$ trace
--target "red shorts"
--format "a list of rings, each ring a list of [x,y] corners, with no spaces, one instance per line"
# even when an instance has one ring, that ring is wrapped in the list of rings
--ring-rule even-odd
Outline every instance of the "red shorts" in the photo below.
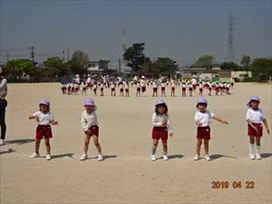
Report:
[[[146,87],[142,86],[144,87],[141,87],[141,91],[144,92],[146,91]]]
[[[155,92],[157,92],[157,88],[154,87],[153,90]]]
[[[161,87],[161,91],[165,91],[165,87]]]
[[[189,88],[189,91],[193,91],[193,88]]]
[[[137,92],[140,92],[141,89],[138,87],[137,88]]]
[[[95,126],[91,126],[88,130],[92,131],[90,132],[92,133],[88,135],[90,136],[93,136],[94,135],[98,137],[99,135],[99,128],[96,124]]]
[[[174,91],[175,91],[175,87],[171,87],[171,90]]]
[[[168,131],[167,127],[153,127],[152,132],[152,139],[155,139],[160,140],[158,139],[167,140],[168,138]]]
[[[186,88],[182,88],[182,91],[186,91]]]
[[[198,127],[197,130],[197,137],[195,138],[201,139],[208,140],[212,139],[210,137],[210,127],[208,126],[204,127]]]
[[[262,137],[263,128],[262,124],[255,123],[251,123],[253,124],[253,126],[257,127],[258,131],[257,133],[248,123],[248,134],[249,136]]]
[[[38,125],[36,129],[36,139],[48,139],[53,137],[51,127],[50,125]]]

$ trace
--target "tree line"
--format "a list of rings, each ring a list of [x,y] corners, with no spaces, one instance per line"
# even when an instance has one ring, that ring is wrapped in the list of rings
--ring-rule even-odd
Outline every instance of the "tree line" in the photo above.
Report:
[[[17,80],[21,81],[26,76],[30,77],[28,81],[59,81],[61,78],[76,74],[86,75],[89,62],[89,55],[82,51],[78,50],[74,52],[70,61],[65,62],[58,57],[52,57],[45,60],[42,67],[40,67],[33,61],[26,59],[14,59],[9,61],[3,65],[3,69],[8,78],[15,81]],[[159,57],[153,60],[144,54],[145,43],[135,43],[123,53],[123,58],[126,62],[126,66],[131,68],[131,73],[140,75],[143,74],[154,78],[162,75],[167,76],[174,75],[179,69],[177,62],[168,57]],[[191,67],[198,68],[205,68],[210,71],[214,67],[220,67],[224,70],[237,71],[252,71],[253,75],[252,81],[265,81],[271,79],[272,73],[272,58],[261,58],[251,59],[249,55],[244,55],[239,65],[234,62],[230,62],[214,63],[214,57],[210,55],[203,55],[198,58]]]

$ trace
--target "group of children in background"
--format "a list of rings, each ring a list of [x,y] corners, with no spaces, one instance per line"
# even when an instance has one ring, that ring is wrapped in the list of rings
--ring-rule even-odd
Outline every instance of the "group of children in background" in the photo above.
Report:
[[[248,124],[249,148],[249,158],[253,160],[255,159],[260,160],[261,158],[261,143],[260,143],[263,131],[263,125],[264,125],[268,134],[270,133],[267,121],[264,115],[263,110],[259,108],[260,100],[258,96],[252,96],[247,104],[248,108],[246,115],[246,119]],[[155,106],[155,110],[152,116],[152,136],[151,159],[152,161],[156,161],[156,150],[160,139],[162,141],[163,153],[163,159],[168,161],[168,147],[167,143],[168,139],[168,135],[172,137],[173,135],[173,130],[169,115],[168,114],[168,107],[164,100],[160,98],[156,100]],[[211,159],[209,155],[209,142],[211,138],[210,135],[211,131],[210,126],[212,119],[214,119],[224,124],[228,125],[227,121],[215,115],[214,113],[207,109],[208,101],[204,98],[199,98],[196,103],[197,110],[194,118],[197,128],[196,139],[197,137],[196,154],[193,159],[195,161],[200,159],[200,153],[202,142],[204,142],[204,159],[210,161]],[[53,115],[50,111],[50,102],[46,99],[40,101],[39,106],[39,110],[31,115],[28,119],[35,119],[38,124],[36,131],[35,151],[29,158],[36,158],[40,157],[39,150],[41,139],[45,139],[46,150],[47,152],[46,157],[47,161],[51,159],[51,150],[49,141],[52,136],[51,124],[56,126],[59,122],[54,119]],[[98,161],[102,161],[103,159],[102,149],[99,140],[99,129],[96,111],[97,107],[92,99],[87,98],[84,103],[85,110],[81,113],[81,122],[84,133],[84,141],[83,154],[80,158],[81,161],[85,160],[89,157],[87,154],[90,140],[93,136],[93,140],[98,152]]]
[[[226,81],[220,81],[202,80],[198,81],[195,77],[190,80],[177,80],[171,79],[167,80],[153,79],[149,80],[142,76],[141,79],[136,78],[131,81],[125,81],[121,79],[110,81],[106,80],[103,76],[103,81],[97,81],[91,80],[89,76],[85,82],[80,81],[79,75],[75,75],[77,76],[70,82],[62,82],[60,85],[63,94],[74,95],[79,94],[86,95],[88,91],[92,91],[94,96],[100,95],[101,96],[105,96],[104,91],[109,88],[111,96],[117,96],[116,92],[119,91],[119,96],[124,97],[122,96],[130,97],[129,90],[131,88],[136,88],[136,97],[144,97],[146,94],[148,88],[152,90],[152,97],[158,97],[158,93],[160,90],[160,97],[167,97],[166,90],[170,88],[170,96],[175,98],[177,88],[180,88],[180,92],[182,97],[188,96],[192,97],[194,93],[198,93],[198,95],[202,96],[205,89],[210,97],[212,94],[217,95],[230,94],[230,90],[234,84],[234,80]]]

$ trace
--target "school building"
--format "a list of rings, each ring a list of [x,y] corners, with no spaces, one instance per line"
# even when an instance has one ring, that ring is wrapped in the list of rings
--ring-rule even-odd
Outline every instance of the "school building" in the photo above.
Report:
[[[91,75],[95,74],[100,75],[107,75],[113,73],[114,73],[118,70],[115,70],[109,69],[109,62],[111,61],[107,60],[89,60],[88,66],[87,69],[87,73]]]
[[[189,79],[195,77],[202,80],[214,80],[229,81],[231,77],[237,80],[242,81],[247,78],[252,78],[252,72],[250,71],[237,71],[223,70],[219,67],[215,67],[210,70],[208,70],[205,68],[186,68],[182,69],[181,74],[182,72],[182,78],[187,78]]]

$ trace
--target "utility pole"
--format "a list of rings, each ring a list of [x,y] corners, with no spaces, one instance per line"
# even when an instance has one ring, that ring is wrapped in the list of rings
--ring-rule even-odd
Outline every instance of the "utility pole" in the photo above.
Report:
[[[63,56],[62,57],[63,63],[65,60],[65,50],[63,50],[62,53]]]
[[[34,58],[35,54],[34,50],[34,46],[30,46],[29,49],[31,50],[30,55],[30,57],[32,61],[32,62],[34,66]]]
[[[122,53],[121,62],[119,68],[120,66],[120,70],[118,71],[125,71],[126,63],[124,59],[124,54],[127,48],[126,47],[126,32],[127,34],[126,29],[124,26],[122,33],[122,40],[123,38],[122,47]]]
[[[68,46],[67,49],[67,63],[70,59],[70,50]]]
[[[233,21],[232,14],[230,13],[228,21],[228,33],[227,48],[227,54],[226,61],[229,62],[234,62],[235,56],[234,58],[233,43]]]

